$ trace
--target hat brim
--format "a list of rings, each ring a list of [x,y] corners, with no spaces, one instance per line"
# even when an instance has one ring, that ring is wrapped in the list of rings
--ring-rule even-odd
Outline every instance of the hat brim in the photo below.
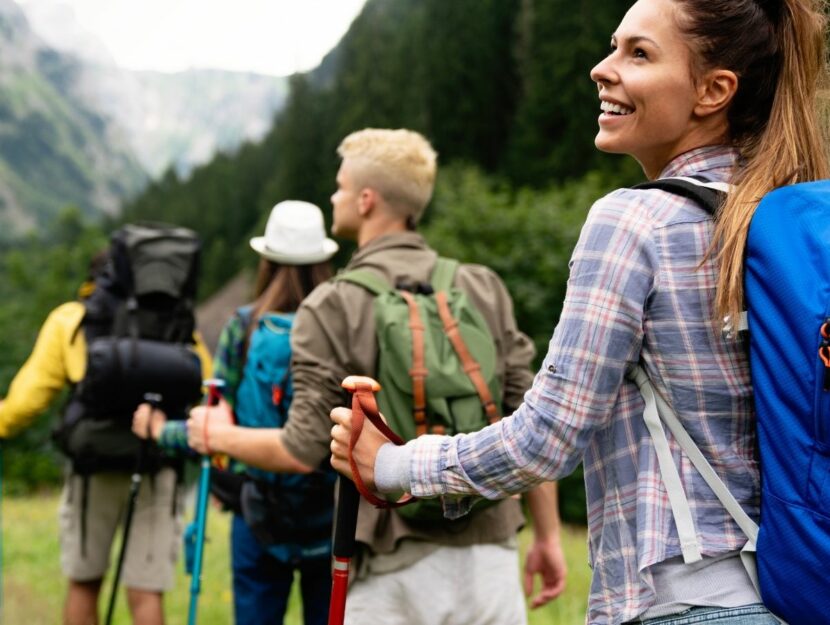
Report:
[[[260,236],[250,239],[250,246],[259,254],[268,260],[284,264],[298,265],[318,263],[328,260],[338,251],[339,247],[335,241],[329,238],[325,238],[323,242],[322,250],[312,254],[295,254],[286,252],[282,252],[267,248],[265,240],[265,237]]]

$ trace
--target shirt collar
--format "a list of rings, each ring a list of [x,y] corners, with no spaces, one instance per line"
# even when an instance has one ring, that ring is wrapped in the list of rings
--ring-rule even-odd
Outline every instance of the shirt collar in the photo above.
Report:
[[[377,237],[373,239],[358,249],[353,255],[347,265],[349,267],[365,262],[367,258],[377,253],[393,248],[398,249],[402,248],[421,249],[427,249],[427,245],[423,237],[419,233],[412,231],[398,232]]]
[[[659,176],[659,178],[694,175],[695,174],[712,173],[716,179],[729,179],[739,158],[739,152],[736,148],[725,145],[712,145],[695,148],[677,156],[668,163]]]

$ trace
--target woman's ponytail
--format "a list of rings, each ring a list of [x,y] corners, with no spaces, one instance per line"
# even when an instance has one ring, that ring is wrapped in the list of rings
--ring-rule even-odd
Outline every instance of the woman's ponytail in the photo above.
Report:
[[[686,29],[698,46],[705,66],[726,68],[735,71],[739,78],[738,90],[729,111],[731,139],[742,155],[733,181],[735,188],[729,195],[717,219],[715,234],[716,252],[720,268],[715,311],[719,317],[735,318],[743,308],[743,260],[749,224],[759,201],[770,190],[786,184],[830,177],[828,162],[827,106],[820,101],[827,98],[826,7],[824,0],[678,0],[690,19]]]

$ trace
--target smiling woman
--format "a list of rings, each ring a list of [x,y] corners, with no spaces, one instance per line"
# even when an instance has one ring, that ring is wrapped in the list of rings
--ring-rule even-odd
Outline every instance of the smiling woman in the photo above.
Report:
[[[594,142],[601,151],[630,154],[640,163],[649,178],[656,178],[666,164],[676,156],[698,146],[723,143],[728,131],[726,109],[737,88],[737,78],[734,73],[722,69],[699,77],[692,74],[693,58],[688,42],[677,34],[679,5],[668,0],[664,2],[634,4],[612,37],[610,54],[592,70],[591,77],[598,86],[602,113],[599,118],[599,132]]]
[[[819,130],[817,92],[825,77],[825,3],[820,0],[638,0],[612,35],[610,53],[590,72],[601,98],[597,148],[635,157],[649,178],[694,177],[720,188],[733,187],[715,220],[692,200],[658,189],[619,189],[593,204],[571,260],[567,295],[544,362],[517,412],[477,433],[452,437],[428,436],[395,448],[368,425],[351,456],[365,483],[387,493],[406,491],[420,497],[444,496],[445,514],[456,517],[469,511],[472,494],[497,499],[564,476],[583,462],[588,500],[589,544],[593,575],[588,620],[593,625],[641,622],[774,625],[777,621],[762,604],[739,554],[747,538],[682,452],[674,437],[665,441],[666,455],[659,456],[643,416],[644,404],[637,384],[627,376],[641,366],[658,395],[666,400],[748,516],[757,522],[760,492],[752,390],[745,338],[724,336],[722,318],[741,302],[742,258],[748,225],[760,197],[779,185],[828,177],[827,148]],[[331,460],[338,470],[349,475],[350,410],[335,409]],[[687,515],[673,516],[674,493],[688,495]],[[677,482],[670,492],[663,480]]]

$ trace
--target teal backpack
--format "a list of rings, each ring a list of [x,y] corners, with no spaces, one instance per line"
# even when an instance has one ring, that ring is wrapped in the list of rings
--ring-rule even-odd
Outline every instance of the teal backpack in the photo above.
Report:
[[[335,473],[327,462],[309,474],[273,473],[249,467],[240,494],[241,513],[252,532],[261,544],[279,556],[287,544],[299,545],[303,556],[327,556],[330,550],[330,537],[332,532]],[[237,310],[244,327],[256,324],[251,334],[241,381],[235,396],[235,413],[239,426],[265,428],[284,427],[293,394],[290,371],[290,334],[294,318],[293,314],[266,313],[253,320],[251,306]]]
[[[374,313],[379,352],[376,375],[381,388],[377,395],[378,406],[392,430],[406,441],[425,434],[452,434],[473,432],[499,420],[502,415],[500,384],[496,374],[496,347],[489,327],[464,292],[452,286],[459,262],[439,257],[428,283],[390,285],[382,276],[372,270],[358,269],[339,274],[334,280],[347,281],[362,286],[374,295]],[[411,504],[397,510],[402,517],[415,521],[444,521],[440,501],[414,499]],[[483,499],[476,503],[476,508],[490,503]]]

